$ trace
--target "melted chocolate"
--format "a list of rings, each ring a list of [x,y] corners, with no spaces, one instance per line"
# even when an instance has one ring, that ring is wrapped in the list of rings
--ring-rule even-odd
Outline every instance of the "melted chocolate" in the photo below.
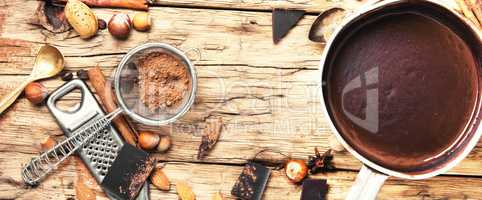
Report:
[[[359,153],[370,160],[380,165],[393,170],[408,172],[416,171],[443,160],[464,133],[464,129],[471,118],[477,100],[478,90],[478,69],[480,65],[467,43],[450,28],[431,17],[415,12],[397,12],[376,17],[355,28],[345,35],[338,45],[328,66],[328,74],[326,82],[329,111],[336,126],[343,138]]]

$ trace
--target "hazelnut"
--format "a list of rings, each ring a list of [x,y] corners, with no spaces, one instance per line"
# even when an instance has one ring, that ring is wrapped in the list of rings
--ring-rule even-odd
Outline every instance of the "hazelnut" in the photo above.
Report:
[[[150,150],[158,146],[160,139],[159,135],[155,133],[148,131],[141,131],[139,134],[139,145],[142,149],[149,150]]]
[[[171,140],[170,136],[166,135],[162,135],[164,136],[160,136],[160,141],[157,147],[157,151],[162,152],[166,152],[171,146]]]
[[[136,30],[141,31],[146,31],[150,29],[151,25],[151,19],[149,13],[145,12],[138,12],[140,13],[136,13],[133,18],[133,25]]]
[[[295,183],[297,183],[303,180],[306,176],[308,172],[308,170],[307,166],[303,160],[289,160],[286,164],[285,169],[286,175],[288,178],[290,180]]]
[[[119,39],[123,39],[127,38],[130,32],[131,28],[131,21],[128,15],[126,14],[121,13],[113,15],[108,24],[108,31],[115,37]]]
[[[159,189],[165,191],[169,191],[170,189],[170,183],[168,178],[162,170],[161,168],[156,168],[152,174],[150,178],[151,181],[154,186]]]
[[[25,97],[32,103],[37,105],[42,103],[48,95],[48,91],[46,87],[41,84],[37,82],[32,82],[27,85],[24,90],[25,94]]]

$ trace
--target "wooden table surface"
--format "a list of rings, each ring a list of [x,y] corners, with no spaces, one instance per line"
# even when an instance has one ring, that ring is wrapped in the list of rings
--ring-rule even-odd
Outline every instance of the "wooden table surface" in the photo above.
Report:
[[[40,46],[47,43],[59,48],[66,58],[66,70],[73,71],[99,65],[106,74],[110,74],[127,51],[135,46],[148,42],[164,42],[185,50],[198,47],[202,53],[202,59],[195,62],[198,75],[199,90],[194,106],[180,121],[167,128],[148,127],[137,124],[138,129],[149,130],[171,134],[173,141],[172,149],[168,153],[155,155],[167,163],[165,171],[172,181],[183,180],[189,182],[199,200],[208,199],[217,191],[221,191],[231,200],[230,191],[244,164],[260,150],[269,149],[287,154],[294,158],[305,159],[312,154],[315,146],[324,151],[329,148],[328,139],[331,133],[326,118],[321,112],[318,88],[318,64],[324,45],[308,41],[307,34],[310,26],[319,12],[335,5],[356,8],[361,2],[349,1],[296,0],[292,1],[260,0],[157,0],[149,11],[153,18],[153,27],[149,33],[133,32],[127,41],[114,40],[105,29],[89,41],[81,40],[75,32],[65,33],[56,35],[28,23],[39,2],[30,0],[0,0],[0,95],[5,94],[30,74],[35,56]],[[40,151],[39,142],[50,136],[62,141],[63,134],[45,106],[34,106],[24,98],[20,98],[6,113],[0,116],[0,199],[107,199],[78,158],[72,157],[36,188],[26,189],[18,186],[14,181],[20,181],[20,168]],[[456,167],[445,174],[430,179],[413,181],[390,177],[380,192],[378,199],[482,199],[482,142],[478,143],[472,153]],[[341,199],[345,197],[362,164],[347,152],[335,153],[336,172],[319,175],[315,177],[327,179],[330,186],[328,199]],[[303,8],[309,12],[279,45],[273,45],[271,34],[271,11],[273,7]],[[226,123],[218,144],[204,161],[196,160],[197,150],[201,140],[200,133],[206,121],[221,115]],[[282,171],[274,171],[267,187],[264,200],[299,199],[301,188],[289,183]],[[151,199],[178,199],[174,187],[168,192],[163,192],[151,187]],[[136,11],[116,9],[96,8],[94,13],[107,21],[113,13],[119,11],[132,14]],[[52,91],[63,83],[58,77],[41,82]],[[79,94],[65,98],[60,104],[72,105],[78,102]]]

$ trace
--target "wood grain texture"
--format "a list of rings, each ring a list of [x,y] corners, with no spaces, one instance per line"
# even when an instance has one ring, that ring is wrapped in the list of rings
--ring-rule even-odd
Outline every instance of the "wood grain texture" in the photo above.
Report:
[[[274,8],[281,8],[302,9],[310,13],[318,13],[325,9],[333,7],[339,7],[354,8],[366,2],[366,0],[296,0],[211,0],[208,2],[201,0],[186,0],[188,1],[180,0],[154,0],[153,3],[154,6],[166,6],[189,7],[193,7],[221,9],[253,10],[258,11],[270,11]]]
[[[381,189],[378,198],[385,199],[479,199],[482,194],[482,179],[467,177],[452,177],[442,176],[424,180],[411,181],[394,178],[390,178]],[[6,181],[0,181],[0,199],[12,199],[25,200],[36,199],[41,200],[78,198],[75,194],[79,185],[89,188],[89,193],[97,195],[96,199],[102,200],[107,199],[97,184],[91,182],[87,184],[78,182],[79,177],[84,173],[82,167],[76,166],[80,162],[74,157],[67,160],[66,164],[62,165],[57,173],[53,174],[37,188],[31,189],[24,189]],[[192,188],[198,199],[210,199],[215,192],[220,191],[229,199],[235,199],[230,194],[231,189],[242,170],[242,166],[235,166],[208,164],[182,163],[172,162],[167,164],[163,170],[169,178],[172,184],[178,181],[186,181]],[[271,175],[264,196],[264,200],[295,199],[299,199],[302,187],[291,184],[282,171],[274,171]],[[332,173],[316,175],[311,177],[327,179],[329,186],[328,199],[343,199],[347,193],[356,176],[356,172],[342,171]],[[175,185],[171,185],[171,190],[166,192],[158,190],[151,184],[151,199],[161,199],[174,200],[178,199],[175,189]],[[1,168],[2,172],[0,180],[8,178],[19,181],[19,169],[11,168],[7,169]],[[23,159],[5,161],[11,165],[20,164]],[[19,154],[8,154],[14,156]]]
[[[66,70],[71,71],[88,68],[99,64],[105,74],[111,74],[124,54],[133,47],[148,42],[165,42],[184,50],[197,47],[202,53],[202,59],[195,62],[198,75],[198,95],[192,109],[178,122],[168,127],[153,128],[137,124],[138,129],[146,129],[172,135],[173,145],[169,153],[156,155],[162,160],[170,162],[166,168],[169,178],[189,181],[199,199],[207,199],[219,189],[227,195],[244,163],[260,150],[270,149],[284,153],[296,158],[304,159],[313,152],[314,146],[323,151],[329,149],[328,138],[331,133],[320,105],[318,61],[325,45],[310,42],[306,36],[315,16],[307,15],[298,24],[278,45],[273,45],[271,37],[271,13],[246,10],[257,10],[257,5],[266,10],[272,5],[263,1],[238,2],[227,0],[200,1],[194,0],[176,2],[185,6],[204,5],[214,8],[246,7],[243,11],[199,8],[152,7],[149,12],[153,17],[153,28],[149,33],[133,32],[127,41],[114,40],[105,29],[91,40],[84,41],[74,32],[54,35],[28,23],[28,19],[38,5],[37,1],[12,0],[0,2],[0,96],[6,93],[30,73],[35,54],[42,44],[49,43],[60,49],[66,58]],[[46,108],[34,106],[22,97],[0,119],[0,177],[11,176],[18,181],[20,176],[20,167],[39,151],[37,144],[50,134],[57,139],[63,139],[62,133]],[[379,199],[476,199],[481,197],[482,175],[482,141],[477,146],[463,162],[443,176],[421,181],[410,181],[390,179],[382,189]],[[0,199],[61,199],[76,198],[75,183],[78,168],[75,161],[71,159],[38,188],[26,190],[19,189],[0,181]],[[330,200],[343,198],[362,164],[345,152],[335,154],[335,165],[340,171],[326,175],[331,188],[329,195]],[[217,145],[200,164],[196,157],[205,121],[220,116],[225,120],[225,126]],[[270,183],[265,199],[299,199],[300,189],[287,183],[283,175],[276,171]],[[153,199],[177,199],[174,190],[164,193],[153,189]],[[76,105],[81,94],[75,93],[58,102],[61,106]],[[98,16],[106,20],[115,12],[121,11],[114,9],[93,9]],[[57,78],[42,82],[52,91],[63,83]],[[331,5],[322,1],[307,1],[303,4],[326,6]],[[96,188],[97,199],[104,199],[101,191]],[[274,159],[269,156],[260,156],[266,162]],[[19,13],[18,8],[33,11]],[[298,5],[297,1],[285,2]],[[122,10],[122,12],[134,13],[134,11]],[[158,4],[169,4],[172,0]],[[190,5],[184,2],[195,2]]]

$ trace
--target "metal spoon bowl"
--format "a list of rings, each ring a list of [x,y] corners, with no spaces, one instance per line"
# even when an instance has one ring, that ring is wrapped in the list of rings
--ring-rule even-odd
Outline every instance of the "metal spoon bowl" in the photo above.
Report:
[[[64,58],[58,49],[49,45],[46,45],[41,47],[38,53],[33,67],[32,72],[26,80],[25,80],[11,92],[4,97],[0,102],[0,114],[2,114],[17,98],[22,92],[25,87],[30,83],[37,80],[48,78],[54,76],[63,70],[64,66]]]

